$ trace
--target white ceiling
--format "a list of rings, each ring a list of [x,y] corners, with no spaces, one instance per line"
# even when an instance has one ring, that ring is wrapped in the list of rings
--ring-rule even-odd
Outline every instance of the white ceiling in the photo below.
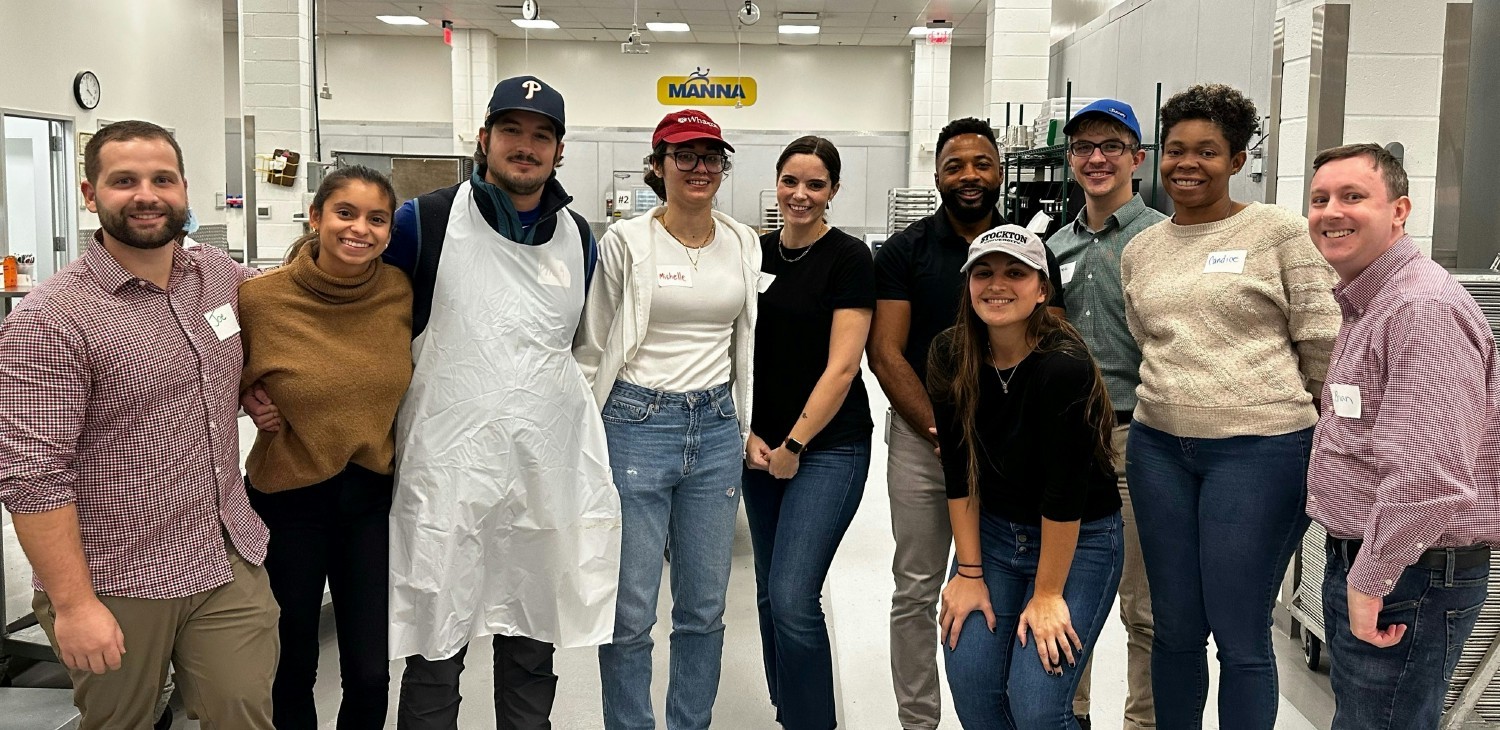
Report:
[[[735,43],[737,29],[741,43],[754,44],[894,46],[911,43],[910,29],[933,20],[947,20],[954,24],[954,45],[984,45],[985,0],[755,0],[763,17],[753,26],[741,26],[735,17],[744,0],[638,0],[638,15],[631,0],[539,0],[542,17],[559,23],[559,30],[529,30],[530,38],[540,40],[625,41],[635,19],[639,21],[643,41],[650,43]],[[456,28],[485,28],[504,39],[523,39],[528,33],[510,22],[520,16],[520,0],[427,2],[391,2],[387,0],[315,0],[320,32],[440,37],[442,20],[452,20]],[[777,31],[782,12],[816,12],[822,32],[815,36],[781,36]],[[376,15],[414,15],[430,21],[428,26],[391,26],[376,20]],[[692,27],[688,33],[653,33],[645,28],[647,21],[686,22]],[[238,0],[224,0],[227,29],[235,25]],[[811,24],[807,21],[790,21],[794,24]]]

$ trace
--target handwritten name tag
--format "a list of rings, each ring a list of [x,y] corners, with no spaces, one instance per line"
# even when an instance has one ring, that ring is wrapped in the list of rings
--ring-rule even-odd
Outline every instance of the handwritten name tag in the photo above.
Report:
[[[760,272],[758,276],[757,287],[757,293],[764,293],[769,289],[776,279],[776,275],[764,272]]]
[[[231,304],[226,303],[204,314],[205,318],[221,342],[240,332],[240,327]]]
[[[1202,273],[1243,273],[1247,250],[1233,250],[1209,253]]]
[[[1339,384],[1329,384],[1335,415],[1347,418],[1360,418],[1362,409],[1360,391],[1359,386]]]
[[[565,288],[571,288],[571,278],[570,273],[565,262],[543,254],[539,259],[538,282],[546,286]]]
[[[1065,286],[1069,284],[1074,276],[1077,262],[1070,262],[1059,267],[1059,273],[1061,284]]]
[[[658,267],[658,287],[665,287],[671,286],[693,288],[692,276],[693,272],[689,266],[677,265],[664,265]]]

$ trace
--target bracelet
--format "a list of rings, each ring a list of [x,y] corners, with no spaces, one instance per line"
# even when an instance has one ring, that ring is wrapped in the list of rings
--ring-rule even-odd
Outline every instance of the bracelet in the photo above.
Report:
[[[960,572],[956,572],[955,575],[958,577],[977,580],[983,580],[983,574],[977,575],[967,575]]]
[[[982,564],[971,564],[957,563],[957,568],[983,568]]]

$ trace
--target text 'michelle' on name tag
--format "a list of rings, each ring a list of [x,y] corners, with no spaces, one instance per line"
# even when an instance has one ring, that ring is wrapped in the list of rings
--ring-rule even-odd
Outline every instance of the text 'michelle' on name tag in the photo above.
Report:
[[[1230,250],[1209,253],[1202,273],[1243,273],[1247,250]]]
[[[205,318],[220,341],[226,340],[241,331],[231,303],[226,303],[204,314]]]
[[[665,287],[671,286],[693,288],[692,276],[693,272],[689,266],[679,265],[660,265],[658,269],[658,287]]]
[[[1360,390],[1358,386],[1341,384],[1329,384],[1331,392],[1335,415],[1347,418],[1360,418],[1362,409]]]

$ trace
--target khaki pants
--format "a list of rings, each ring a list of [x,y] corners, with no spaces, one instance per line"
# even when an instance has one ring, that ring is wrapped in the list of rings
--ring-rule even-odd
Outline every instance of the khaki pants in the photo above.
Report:
[[[1115,427],[1112,437],[1117,456],[1115,463],[1118,488],[1121,496],[1124,531],[1125,559],[1119,590],[1120,600],[1120,618],[1127,631],[1127,665],[1128,691],[1124,714],[1124,730],[1142,730],[1156,727],[1151,680],[1151,649],[1153,637],[1153,621],[1148,586],[1133,509],[1125,476],[1125,452],[1129,424]],[[1091,661],[1084,667],[1074,701],[1075,715],[1088,715],[1090,710]]]
[[[947,562],[952,538],[942,466],[930,442],[916,432],[892,411],[889,415],[888,488],[895,547],[892,569],[895,582],[890,622],[891,668],[901,727],[926,730],[938,727],[941,710],[941,692],[938,675],[938,630],[936,611],[947,570]]]
[[[120,668],[98,676],[86,670],[68,670],[74,686],[74,702],[82,714],[81,730],[139,730],[152,727],[154,710],[171,663],[190,716],[198,719],[205,730],[271,730],[271,689],[279,654],[277,631],[279,613],[263,567],[250,565],[230,549],[234,580],[225,586],[183,598],[158,600],[100,596],[100,600],[114,615],[124,636],[126,650]],[[55,613],[45,593],[36,592],[33,609],[56,652]]]

